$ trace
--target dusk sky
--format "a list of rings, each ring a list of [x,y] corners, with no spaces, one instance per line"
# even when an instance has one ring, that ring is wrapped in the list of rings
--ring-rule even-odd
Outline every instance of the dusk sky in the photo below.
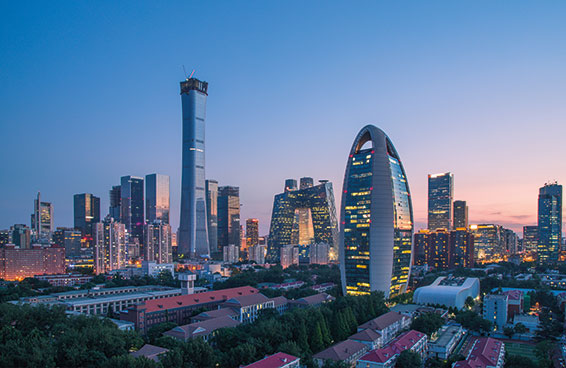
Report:
[[[0,124],[2,168],[0,172],[0,228],[30,221],[34,198],[39,190],[44,200],[54,203],[55,226],[73,226],[73,194],[86,192],[101,197],[102,217],[108,213],[108,191],[124,175],[144,176],[154,172],[171,175],[171,214],[173,229],[178,227],[181,175],[181,106],[179,82],[194,69],[196,78],[209,82],[206,141],[206,175],[224,185],[240,186],[243,222],[252,216],[260,219],[261,235],[268,233],[274,194],[281,193],[285,179],[305,176],[333,181],[338,208],[347,155],[358,131],[366,124],[378,125],[391,138],[404,164],[412,194],[416,229],[426,226],[427,174],[450,171],[455,175],[455,198],[469,201],[471,223],[498,223],[516,230],[536,223],[538,187],[549,181],[566,182],[566,1],[387,2],[279,1],[235,2],[166,2],[117,1],[11,2],[0,4]]]

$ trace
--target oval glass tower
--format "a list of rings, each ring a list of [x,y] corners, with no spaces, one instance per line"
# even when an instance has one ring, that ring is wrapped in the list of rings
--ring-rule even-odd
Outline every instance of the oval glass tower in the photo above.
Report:
[[[413,219],[411,198],[406,175],[399,157],[391,141],[384,132],[371,124],[361,129],[354,142],[347,163],[345,174],[341,206],[340,257],[340,264],[343,292],[352,295],[367,294],[373,291],[383,291],[387,298],[406,292],[412,259]]]

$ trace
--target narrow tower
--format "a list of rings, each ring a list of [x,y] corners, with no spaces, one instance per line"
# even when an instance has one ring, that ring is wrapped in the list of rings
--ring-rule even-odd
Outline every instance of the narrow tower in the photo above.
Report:
[[[205,186],[205,127],[207,91],[208,83],[194,78],[189,78],[180,83],[181,91],[183,129],[182,162],[182,177],[181,200],[180,221],[178,247],[178,253],[190,258],[208,257],[210,253],[207,226],[206,193]]]

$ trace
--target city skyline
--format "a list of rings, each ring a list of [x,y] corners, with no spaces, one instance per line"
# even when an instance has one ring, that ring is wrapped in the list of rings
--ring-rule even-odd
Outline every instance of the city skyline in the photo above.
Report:
[[[268,234],[273,194],[280,192],[280,183],[286,178],[307,176],[327,179],[335,184],[336,201],[340,202],[343,155],[349,151],[349,139],[365,124],[376,124],[386,131],[402,153],[412,192],[416,229],[426,228],[427,174],[450,171],[454,174],[455,200],[467,200],[470,223],[497,223],[520,233],[523,225],[536,225],[538,188],[548,181],[566,182],[566,171],[559,159],[540,161],[539,157],[559,157],[566,154],[566,148],[559,146],[561,133],[549,135],[547,131],[562,132],[564,75],[557,73],[566,56],[559,46],[563,40],[553,32],[558,21],[556,8],[527,6],[512,10],[509,18],[501,18],[504,7],[490,4],[491,16],[483,9],[445,4],[453,19],[438,19],[437,27],[423,31],[433,48],[416,45],[412,33],[400,31],[406,22],[418,20],[410,14],[397,25],[384,21],[388,12],[404,13],[399,6],[375,6],[368,16],[351,9],[343,9],[347,19],[358,17],[360,26],[334,34],[343,42],[333,46],[325,38],[320,46],[311,45],[327,32],[334,32],[330,25],[338,16],[329,16],[318,31],[307,32],[305,41],[295,44],[303,34],[280,35],[286,21],[295,20],[304,26],[315,9],[306,5],[302,16],[273,5],[262,8],[268,16],[279,10],[282,19],[271,24],[256,17],[259,10],[241,20],[250,22],[250,31],[238,30],[214,48],[208,44],[227,33],[227,29],[215,29],[201,40],[185,34],[174,40],[205,47],[213,56],[174,51],[172,43],[164,43],[161,56],[133,62],[118,52],[118,43],[136,40],[133,35],[122,35],[108,46],[120,56],[114,64],[96,57],[93,65],[82,61],[73,67],[70,60],[87,59],[103,45],[93,42],[91,50],[81,46],[60,56],[43,50],[47,47],[58,48],[72,37],[60,28],[43,33],[39,40],[15,45],[14,31],[26,35],[46,30],[40,21],[35,28],[9,20],[8,14],[21,21],[22,7],[12,3],[2,17],[6,26],[6,42],[14,55],[0,54],[0,59],[6,67],[6,81],[0,89],[5,107],[0,130],[4,136],[13,137],[0,149],[3,156],[9,158],[2,180],[0,227],[5,228],[17,223],[27,224],[37,190],[54,206],[54,227],[73,225],[73,194],[90,192],[101,199],[101,219],[108,213],[108,191],[123,176],[156,172],[171,176],[171,226],[176,230],[179,223],[181,149],[178,80],[183,78],[182,63],[190,70],[196,68],[196,77],[211,83],[207,122],[207,179],[217,180],[221,186],[240,186],[243,218],[259,218],[261,235]],[[85,5],[77,5],[44,15],[72,31],[81,26],[91,9]],[[269,45],[258,55],[265,65],[246,66],[245,51],[264,43],[266,36],[282,43],[282,52]],[[309,60],[276,59],[295,48],[314,48]],[[336,78],[348,78],[350,86],[338,99],[327,93]],[[104,24],[95,16],[78,39],[97,41],[96,27]],[[155,45],[176,29],[170,25],[148,39]],[[96,99],[77,91],[76,81],[86,79]],[[224,65],[213,59],[221,46],[234,60]],[[228,47],[237,36],[248,37],[241,51]],[[535,22],[530,37],[517,31],[525,21]],[[346,52],[364,52],[367,61],[354,60],[342,55]],[[451,24],[460,21],[465,25],[453,35],[444,34]],[[438,138],[440,128],[447,143],[440,147],[430,146],[430,141]],[[451,55],[442,71],[435,65],[439,55]],[[84,152],[84,140],[78,137],[86,128],[91,149]],[[42,9],[30,9],[28,22],[36,22]],[[132,101],[131,90],[143,89],[149,94]],[[379,33],[389,29],[395,36],[392,41],[378,38]],[[28,94],[31,87],[45,98],[30,101]],[[237,22],[224,13],[212,22]],[[267,35],[252,37],[250,33],[266,26]],[[43,111],[42,124],[34,123],[35,111]],[[154,9],[142,6],[137,11],[141,16]],[[159,23],[171,10],[157,12]],[[108,159],[120,156],[137,158],[131,161]],[[471,11],[468,19],[456,11],[464,9]],[[436,18],[420,19],[423,28]],[[288,150],[289,141],[304,149]],[[320,71],[313,67],[324,60],[326,66]],[[134,25],[144,20],[131,18],[125,20]],[[133,42],[129,47],[143,50],[143,45]],[[292,115],[281,114],[282,107],[293,111]],[[422,6],[430,15],[435,5]],[[115,138],[106,133],[116,125]],[[413,51],[395,45],[409,43]],[[40,62],[34,58],[38,52],[45,56]],[[50,160],[31,160],[41,154]],[[507,27],[514,31],[513,35],[500,30]],[[64,20],[72,12],[77,20]],[[53,143],[47,146],[39,144],[47,139]],[[367,46],[375,39],[376,50]],[[479,51],[483,57],[468,58]],[[299,78],[304,89],[296,90]],[[109,14],[110,20],[124,15]],[[108,154],[102,150],[112,144]],[[148,142],[137,147],[133,142]],[[76,121],[82,129],[73,129]]]

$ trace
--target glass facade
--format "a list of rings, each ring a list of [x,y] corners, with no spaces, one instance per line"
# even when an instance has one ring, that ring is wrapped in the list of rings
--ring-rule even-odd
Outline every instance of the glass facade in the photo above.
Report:
[[[468,207],[466,201],[454,201],[453,206],[453,228],[456,229],[468,228]]]
[[[88,193],[74,195],[74,228],[81,230],[83,236],[87,235],[92,236],[92,227],[94,223],[100,222],[100,198]]]
[[[130,238],[134,238],[138,239],[140,243],[143,243],[144,207],[144,179],[142,178],[131,176],[121,177],[121,220],[129,234]]]
[[[207,217],[205,181],[205,125],[207,92],[208,84],[192,77],[180,83],[181,92],[183,128],[182,179],[180,220],[178,246],[178,253],[192,258],[197,257],[208,257],[210,253]]]
[[[170,181],[169,176],[158,174],[151,174],[146,176],[145,180],[146,184],[146,222],[153,222],[157,220],[164,224],[169,224],[170,218]]]
[[[239,187],[225,186],[218,188],[218,246],[221,248],[230,245],[235,245],[239,248],[241,244],[240,235],[240,208]]]
[[[121,208],[121,186],[113,186],[109,193],[110,205],[109,210],[109,214],[115,221],[120,222]]]
[[[480,224],[478,225],[471,225],[470,228],[474,236],[474,259],[478,262],[495,261],[503,255],[505,251],[505,240],[503,235],[501,226],[493,224]]]
[[[546,184],[539,190],[538,207],[538,263],[543,264],[557,262],[562,240],[562,186],[555,183],[551,184]]]
[[[412,259],[413,233],[413,222],[411,198],[406,175],[397,153],[388,137],[379,129],[371,125],[363,128],[354,143],[347,163],[342,201],[340,242],[341,274],[344,293],[355,295],[369,293],[376,290],[383,291],[386,296],[393,296],[406,292]]]
[[[285,184],[285,192],[275,195],[268,241],[268,250],[267,257],[270,262],[280,262],[280,247],[293,244],[307,245],[311,243],[326,243],[330,245],[329,258],[335,261],[338,257],[337,251],[338,239],[338,225],[332,183],[323,180],[317,185],[313,185],[312,178],[302,178],[302,189],[297,189],[296,180],[288,179]]]
[[[452,217],[453,191],[453,175],[450,173],[444,173],[440,174],[433,174],[428,176],[428,230],[445,229],[451,229]]]
[[[222,248],[218,246],[218,182],[214,180],[206,180],[205,184],[206,188],[207,221],[208,225],[209,245],[211,252],[222,253]]]
[[[536,252],[538,248],[538,226],[523,226],[523,250],[527,252]]]

